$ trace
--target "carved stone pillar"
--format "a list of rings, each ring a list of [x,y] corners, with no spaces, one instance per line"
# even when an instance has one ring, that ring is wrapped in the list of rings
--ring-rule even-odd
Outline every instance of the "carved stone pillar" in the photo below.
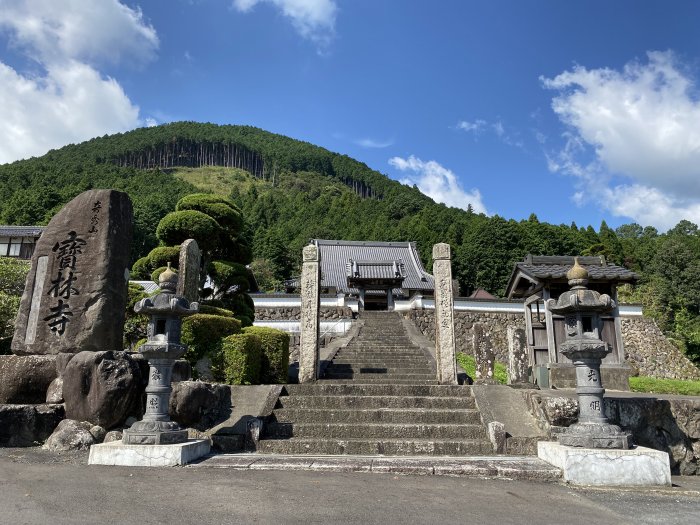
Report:
[[[507,381],[509,385],[526,384],[529,382],[528,373],[528,350],[526,340],[525,331],[521,328],[513,326],[508,326],[507,330],[508,348],[508,379]]]
[[[453,287],[451,267],[451,259],[450,244],[439,243],[433,246],[433,271],[435,282],[436,357],[437,365],[437,378],[440,384],[457,384],[457,378],[455,354],[454,316],[453,307]]]
[[[313,245],[303,247],[303,262],[301,280],[301,326],[299,364],[299,383],[314,381],[318,378],[319,354],[319,344],[320,274],[320,253],[317,246]]]

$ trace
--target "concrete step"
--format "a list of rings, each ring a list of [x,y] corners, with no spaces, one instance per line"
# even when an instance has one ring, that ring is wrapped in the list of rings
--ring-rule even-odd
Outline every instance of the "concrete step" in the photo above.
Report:
[[[413,456],[419,455],[438,456],[459,456],[488,455],[493,454],[493,447],[489,441],[480,439],[466,440],[410,439],[370,439],[366,438],[346,439],[326,439],[293,438],[289,439],[267,439],[258,441],[257,452],[264,454],[322,454],[343,455],[347,454],[360,455]]]
[[[464,424],[481,425],[480,413],[473,409],[449,409],[441,408],[423,409],[419,408],[401,409],[385,407],[385,408],[366,409],[348,408],[350,409],[292,408],[275,409],[273,415],[275,422],[300,423],[400,423],[425,424]]]
[[[418,397],[412,396],[368,396],[346,395],[323,395],[317,396],[295,395],[293,396],[280,396],[278,406],[282,408],[339,409],[355,408],[360,409],[380,409],[387,408],[404,409],[408,408],[419,409],[476,409],[474,397],[438,397],[422,396]]]
[[[345,384],[332,382],[318,381],[316,383],[296,384],[285,385],[284,390],[289,395],[314,395],[318,396],[326,395],[346,396],[350,395],[363,396],[421,396],[472,397],[471,387],[464,385],[406,385],[386,384],[364,385]]]
[[[428,366],[396,367],[391,367],[374,364],[348,364],[332,362],[327,368],[326,371],[331,370],[335,373],[351,373],[374,374],[402,374],[425,373],[430,373],[434,371]]]
[[[389,361],[375,360],[368,359],[359,361],[354,361],[343,359],[334,360],[334,359],[329,366],[361,368],[373,368],[377,367],[390,368],[415,367],[421,367],[427,369],[434,369],[434,366],[428,360],[393,360]]]
[[[346,384],[357,384],[358,386],[379,384],[380,385],[385,384],[412,386],[419,386],[438,385],[438,381],[434,379],[429,380],[409,379],[392,379],[385,376],[381,378],[365,376],[361,376],[356,379],[330,378],[323,378],[320,381],[341,385]]]
[[[362,381],[368,380],[389,382],[398,381],[418,381],[433,380],[437,378],[435,373],[390,374],[386,374],[368,373],[369,374],[346,372],[340,372],[326,371],[323,378],[325,380],[342,380],[344,379]]]
[[[453,476],[477,478],[497,478],[549,482],[561,481],[561,471],[536,457],[522,456],[425,456],[387,456],[323,455],[261,454],[257,454],[212,454],[199,461],[184,467],[188,469],[215,468],[225,468],[237,470],[271,470],[327,472],[354,472],[434,476]]]
[[[397,423],[335,423],[271,422],[266,425],[264,430],[266,438],[289,438],[294,437],[332,439],[364,438],[391,439],[486,439],[485,428],[480,424],[447,424]]]

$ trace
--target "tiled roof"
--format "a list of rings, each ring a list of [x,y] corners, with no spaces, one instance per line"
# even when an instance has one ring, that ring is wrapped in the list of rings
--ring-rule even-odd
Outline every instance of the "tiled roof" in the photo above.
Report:
[[[434,287],[434,278],[424,270],[416,249],[415,243],[407,242],[381,242],[363,241],[317,240],[311,241],[319,247],[321,259],[322,287],[327,288],[335,287],[338,292],[357,294],[358,290],[349,286],[347,281],[348,275],[348,265],[355,261],[360,264],[359,268],[361,277],[377,275],[369,278],[382,278],[396,279],[394,268],[394,262],[400,263],[399,269],[404,277],[400,287],[408,289],[432,291]]]
[[[139,286],[147,293],[152,293],[159,289],[159,285],[152,281],[138,281],[132,280],[128,282],[135,284]]]
[[[360,280],[369,279],[391,279],[389,280],[402,279],[405,277],[405,266],[401,260],[397,261],[361,261],[349,260],[346,264],[346,275],[348,279],[356,279]]]
[[[519,281],[524,277],[532,281],[565,281],[567,273],[574,264],[574,256],[534,256],[528,255],[524,262],[516,263],[506,290],[507,297],[511,297],[516,290],[520,288]],[[579,257],[579,264],[585,267],[589,274],[589,280],[603,282],[610,281],[635,283],[638,279],[637,274],[626,268],[606,262],[604,257]]]
[[[16,226],[0,225],[0,237],[39,237],[43,231],[45,227],[41,226]]]

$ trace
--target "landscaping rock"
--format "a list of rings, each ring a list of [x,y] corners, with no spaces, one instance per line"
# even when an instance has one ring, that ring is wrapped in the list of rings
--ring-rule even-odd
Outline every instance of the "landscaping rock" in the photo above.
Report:
[[[115,430],[107,432],[104,438],[103,443],[106,443],[118,441],[122,441],[123,436],[123,432],[119,430]]]
[[[0,403],[17,404],[39,404],[45,402],[48,387],[57,375],[54,356],[33,356],[1,355],[0,360]]]
[[[120,425],[129,415],[139,412],[143,388],[143,380],[138,363],[125,352],[80,352],[67,365],[63,375],[63,396],[65,400],[66,417],[80,421],[87,421],[108,429]]]
[[[211,428],[227,414],[222,414],[222,409],[227,403],[230,407],[230,388],[226,385],[212,384],[199,381],[184,381],[172,384],[173,390],[170,399],[169,411],[172,419],[185,427],[191,427],[199,429]]]
[[[58,377],[52,381],[47,390],[46,395],[46,403],[63,403],[63,377]]]
[[[85,421],[78,421],[70,419],[65,419],[59,423],[59,425],[47,440],[42,448],[56,452],[87,449],[92,445],[101,442],[105,436],[105,431],[102,427],[93,425],[89,422]]]
[[[62,405],[52,404],[41,404],[37,405],[0,405],[0,446],[11,447],[18,447],[35,446],[44,442],[52,433],[64,417],[64,409]]]

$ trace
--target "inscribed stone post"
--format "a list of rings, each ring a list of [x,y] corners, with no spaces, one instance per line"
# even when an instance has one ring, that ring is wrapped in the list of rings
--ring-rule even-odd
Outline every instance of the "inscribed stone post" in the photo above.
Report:
[[[319,357],[319,347],[320,273],[320,253],[317,247],[313,245],[303,247],[303,262],[301,280],[301,324],[299,366],[299,382],[302,383],[316,380],[317,376]]]
[[[180,250],[178,269],[178,281],[176,295],[183,297],[190,302],[195,302],[199,301],[199,286],[200,274],[201,254],[197,242],[193,239],[188,239],[182,243]]]
[[[525,338],[525,331],[521,328],[514,326],[508,326],[507,330],[508,348],[508,384],[517,384],[528,383],[528,353]]]
[[[440,384],[457,384],[453,302],[453,286],[451,270],[451,261],[450,244],[439,243],[433,246],[433,271],[435,282],[436,355],[437,367],[437,378]]]
[[[494,374],[494,367],[495,359],[490,336],[483,325],[479,324],[474,324],[473,329],[473,347],[475,362],[475,382],[483,384],[490,384],[495,383]]]
[[[132,205],[127,193],[111,190],[90,190],[81,194],[68,203],[48,224],[37,243],[18,314],[11,350],[18,355],[73,353],[84,351],[121,350],[127,293],[128,266],[132,233]]]

